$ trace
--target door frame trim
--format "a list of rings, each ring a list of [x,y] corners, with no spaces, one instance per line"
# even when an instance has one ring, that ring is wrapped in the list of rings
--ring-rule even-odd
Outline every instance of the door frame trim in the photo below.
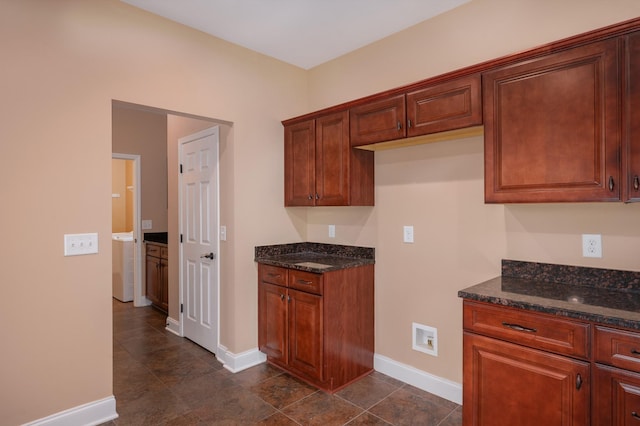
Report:
[[[133,303],[135,307],[146,306],[152,304],[146,297],[143,291],[142,280],[142,252],[143,236],[140,235],[141,227],[141,156],[136,154],[112,153],[112,159],[129,160],[134,161],[134,187],[133,192],[134,196],[133,217],[134,253],[134,296]]]

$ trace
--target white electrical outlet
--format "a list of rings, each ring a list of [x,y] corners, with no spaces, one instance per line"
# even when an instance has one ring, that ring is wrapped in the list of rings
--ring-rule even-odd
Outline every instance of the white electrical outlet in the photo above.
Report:
[[[413,226],[404,226],[403,229],[403,242],[406,243],[413,243],[414,241],[414,231]]]
[[[582,234],[582,245],[583,257],[602,258],[602,243],[600,234]]]
[[[335,225],[328,225],[328,234],[329,238],[335,238]]]

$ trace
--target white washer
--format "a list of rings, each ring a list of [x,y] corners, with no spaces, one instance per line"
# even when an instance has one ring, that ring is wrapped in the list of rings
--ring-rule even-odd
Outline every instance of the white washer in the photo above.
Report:
[[[133,260],[133,232],[125,233],[113,233],[112,240],[112,285],[113,297],[123,302],[128,302],[133,300],[134,263]]]

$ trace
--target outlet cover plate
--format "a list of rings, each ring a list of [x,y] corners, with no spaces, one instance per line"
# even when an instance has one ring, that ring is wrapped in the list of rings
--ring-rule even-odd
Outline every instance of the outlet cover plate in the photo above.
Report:
[[[602,258],[602,242],[600,234],[582,234],[582,243],[583,257],[598,258]]]

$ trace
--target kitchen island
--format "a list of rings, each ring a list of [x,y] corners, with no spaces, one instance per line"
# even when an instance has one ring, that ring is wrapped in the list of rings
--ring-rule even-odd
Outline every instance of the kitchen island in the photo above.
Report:
[[[373,368],[374,340],[374,274],[375,252],[372,248],[314,243],[296,243],[256,247],[255,260],[258,264],[258,331],[259,349],[266,354],[268,362],[313,385],[330,393],[337,391],[371,372]]]

